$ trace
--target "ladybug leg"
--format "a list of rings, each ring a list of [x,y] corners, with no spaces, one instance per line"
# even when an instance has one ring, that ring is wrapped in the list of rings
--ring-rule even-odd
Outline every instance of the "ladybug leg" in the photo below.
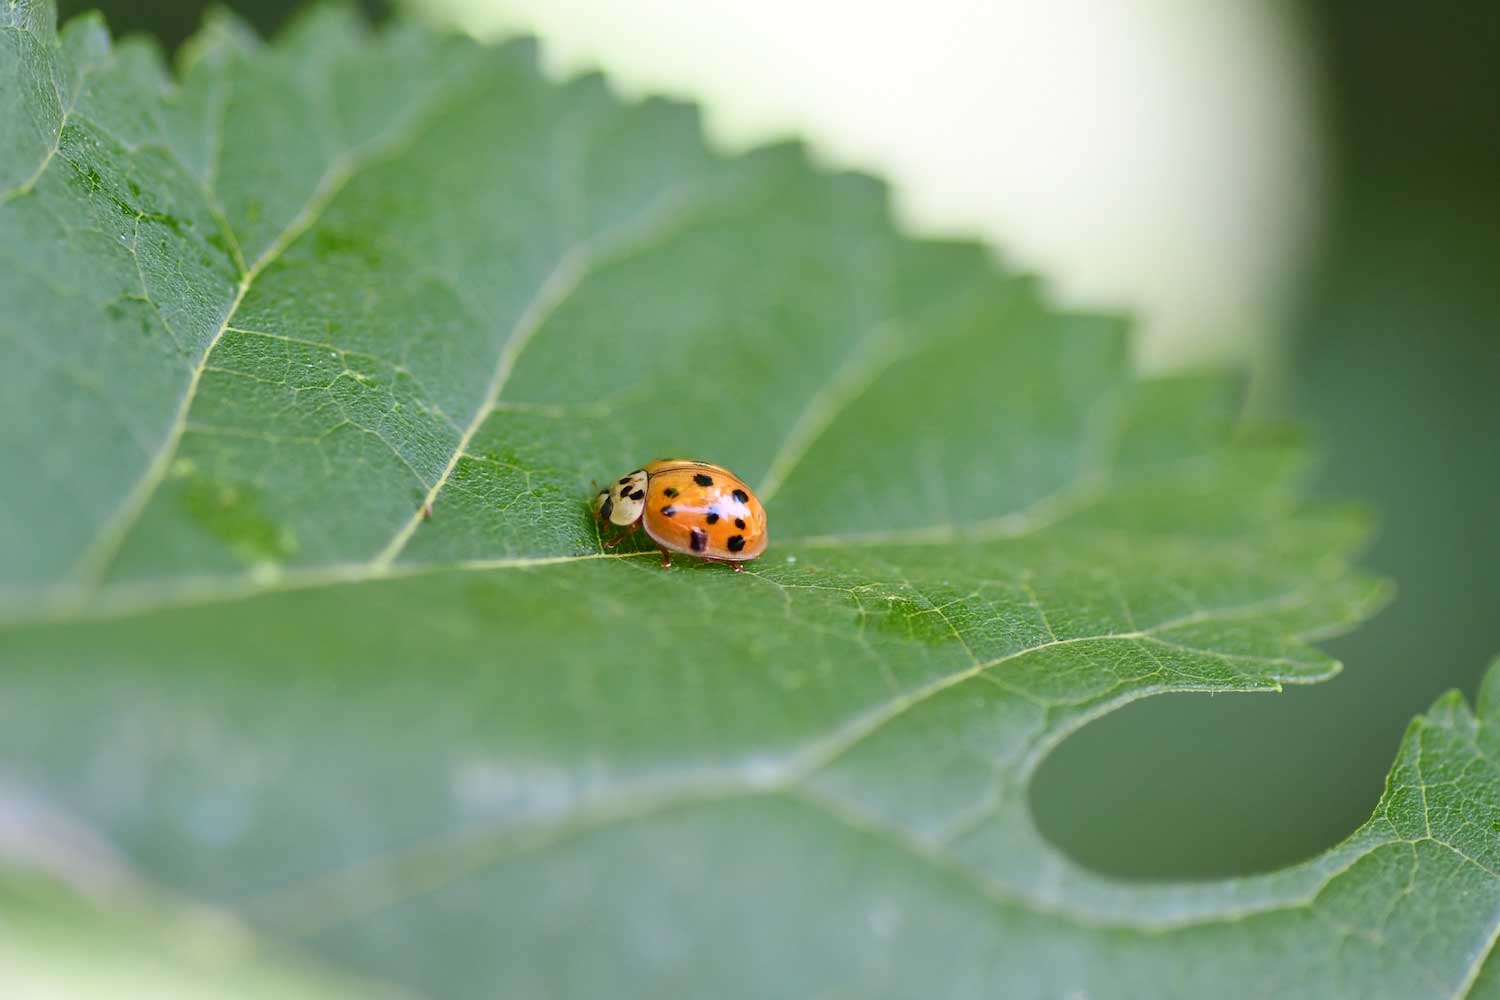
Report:
[[[662,554],[662,568],[667,569],[671,568],[671,552],[664,547],[658,546]]]
[[[639,526],[639,522],[631,524],[626,530],[609,541],[604,543],[605,548],[611,549],[615,548],[618,544],[637,530]]]
[[[738,573],[743,572],[744,568],[743,562],[737,561],[733,563],[733,572]]]

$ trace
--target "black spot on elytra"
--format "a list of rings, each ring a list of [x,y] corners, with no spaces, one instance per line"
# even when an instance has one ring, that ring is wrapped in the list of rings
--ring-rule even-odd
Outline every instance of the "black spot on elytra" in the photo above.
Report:
[[[716,512],[710,511],[706,516],[705,520],[709,525],[713,525],[720,519],[720,515]]]
[[[708,487],[713,485],[713,481],[711,477],[706,474],[701,473],[694,475],[694,482],[701,487]]]
[[[618,482],[619,485],[627,485],[631,482],[631,477],[627,476],[619,479]]]
[[[678,496],[678,490],[673,487],[668,487],[663,490],[665,496],[669,499],[674,498]]]
[[[613,512],[613,499],[606,498],[600,509],[600,514],[603,519],[608,520]]]
[[[702,528],[695,527],[691,529],[690,544],[692,551],[697,552],[703,552],[706,548],[708,540],[707,534]]]
[[[745,545],[745,538],[741,535],[733,535],[728,539],[727,544],[730,551],[735,552],[741,551]]]
[[[645,497],[645,489],[639,489],[630,494],[630,498],[635,501],[642,501]]]
[[[732,494],[735,500],[736,500],[742,504],[747,504],[749,499],[748,493],[740,489],[735,489]]]
[[[734,524],[735,522],[736,527],[742,530],[746,528],[746,523],[744,519],[740,518],[736,518]]]
[[[675,506],[668,505],[661,508],[661,513],[667,517],[673,517],[676,512]]]

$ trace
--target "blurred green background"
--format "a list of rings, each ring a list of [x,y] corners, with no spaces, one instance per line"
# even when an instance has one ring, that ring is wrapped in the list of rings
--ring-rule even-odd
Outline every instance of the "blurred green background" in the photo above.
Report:
[[[1397,740],[1412,715],[1450,687],[1473,696],[1482,670],[1500,650],[1500,147],[1500,7],[1464,0],[1412,5],[1384,0],[1326,0],[1306,6],[1323,80],[1329,163],[1324,234],[1276,349],[1280,356],[1266,408],[1310,425],[1326,458],[1315,488],[1323,497],[1367,500],[1380,515],[1380,528],[1365,565],[1397,581],[1397,599],[1381,616],[1325,646],[1345,663],[1345,672],[1330,683],[1288,690],[1282,698],[1155,698],[1092,724],[1062,747],[1040,776],[1034,800],[1044,829],[1081,860],[1110,872],[1147,876],[1229,874],[1269,869],[1310,855],[1341,839],[1368,815],[1378,798]]]
[[[1207,877],[1271,869],[1313,854],[1343,838],[1370,813],[1407,720],[1449,687],[1472,695],[1481,669],[1500,649],[1500,165],[1500,10],[1485,0],[1408,4],[1385,0],[1325,0],[1277,9],[1276,27],[1248,51],[1232,23],[1176,37],[1174,22],[1194,18],[1190,4],[1139,1],[1129,5],[1152,14],[1130,22],[1143,36],[1118,39],[1151,64],[1174,57],[1209,81],[1225,58],[1240,65],[1249,108],[1274,108],[1298,127],[1239,121],[1210,103],[1181,127],[1227,127],[1235,156],[1257,156],[1283,191],[1276,206],[1258,204],[1268,188],[1243,189],[1244,178],[1225,174],[1216,195],[1224,211],[1184,220],[1163,214],[1159,227],[1169,238],[1194,225],[1220,225],[1224,231],[1174,244],[1185,261],[1209,246],[1245,243],[1235,226],[1263,215],[1278,221],[1254,257],[1224,251],[1217,272],[1173,271],[1176,286],[1133,268],[1131,251],[1075,235],[1049,241],[1046,215],[1016,221],[1014,242],[1004,216],[1036,193],[998,190],[993,204],[973,204],[976,227],[1006,245],[1010,262],[1042,270],[1067,290],[1104,289],[1099,306],[1130,305],[1142,318],[1151,368],[1222,358],[1253,365],[1257,413],[1311,425],[1326,457],[1313,487],[1320,497],[1365,500],[1380,513],[1382,526],[1365,564],[1399,583],[1398,599],[1378,619],[1327,645],[1347,667],[1335,681],[1269,698],[1154,698],[1095,722],[1065,743],[1044,766],[1032,795],[1038,822],[1055,842],[1093,869],[1130,877]],[[427,0],[427,5],[474,27],[540,27],[549,41],[630,76],[629,59],[585,42],[598,25],[543,19],[561,8],[538,0]],[[60,3],[62,17],[99,6],[116,32],[147,31],[174,48],[197,26],[204,5],[193,0]],[[836,113],[825,135],[816,120],[806,126],[815,141],[897,181],[897,194],[921,208],[920,179],[875,145],[841,142]],[[299,4],[274,0],[230,3],[263,32],[273,31]],[[1152,222],[1102,164],[1091,165],[1102,193],[1133,211],[1124,230]],[[1090,63],[1068,63],[1068,31],[1039,38],[1045,61],[1072,67],[1086,96]],[[1130,182],[1160,195],[1180,182],[1148,160],[1131,165]],[[750,84],[696,77],[687,69],[675,79],[681,89],[710,95]],[[975,129],[1003,134],[1013,130],[1002,109]],[[1246,293],[1233,279],[1240,271],[1272,275]],[[1039,87],[1032,103],[1045,118],[1051,91]],[[714,5],[681,5],[700,19],[714,18]],[[1250,338],[1225,310],[1255,321]],[[365,10],[382,17],[389,4],[365,0]],[[1060,204],[1082,193],[1064,188],[1054,193]]]

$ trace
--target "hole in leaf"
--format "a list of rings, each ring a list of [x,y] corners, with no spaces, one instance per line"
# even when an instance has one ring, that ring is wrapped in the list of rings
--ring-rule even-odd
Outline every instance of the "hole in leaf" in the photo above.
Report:
[[[1350,687],[1336,682],[1306,688],[1288,687],[1282,695],[1205,696],[1200,694],[1151,697],[1092,721],[1066,739],[1041,765],[1031,783],[1031,809],[1041,834],[1076,862],[1104,875],[1133,879],[1208,879],[1265,872],[1302,861],[1339,843],[1368,818],[1379,800],[1394,741],[1389,733],[1384,751],[1375,754],[1358,739],[1329,739],[1350,710]]]

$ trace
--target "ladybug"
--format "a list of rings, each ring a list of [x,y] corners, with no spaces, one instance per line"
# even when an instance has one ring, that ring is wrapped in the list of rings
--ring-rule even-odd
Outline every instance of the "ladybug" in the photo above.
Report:
[[[627,529],[605,545],[611,549],[641,526],[662,552],[664,568],[670,568],[671,552],[686,553],[709,561],[730,563],[738,573],[746,562],[763,554],[768,542],[766,515],[761,504],[742,480],[721,466],[685,459],[659,459],[618,479],[597,494],[592,507],[598,521]]]

